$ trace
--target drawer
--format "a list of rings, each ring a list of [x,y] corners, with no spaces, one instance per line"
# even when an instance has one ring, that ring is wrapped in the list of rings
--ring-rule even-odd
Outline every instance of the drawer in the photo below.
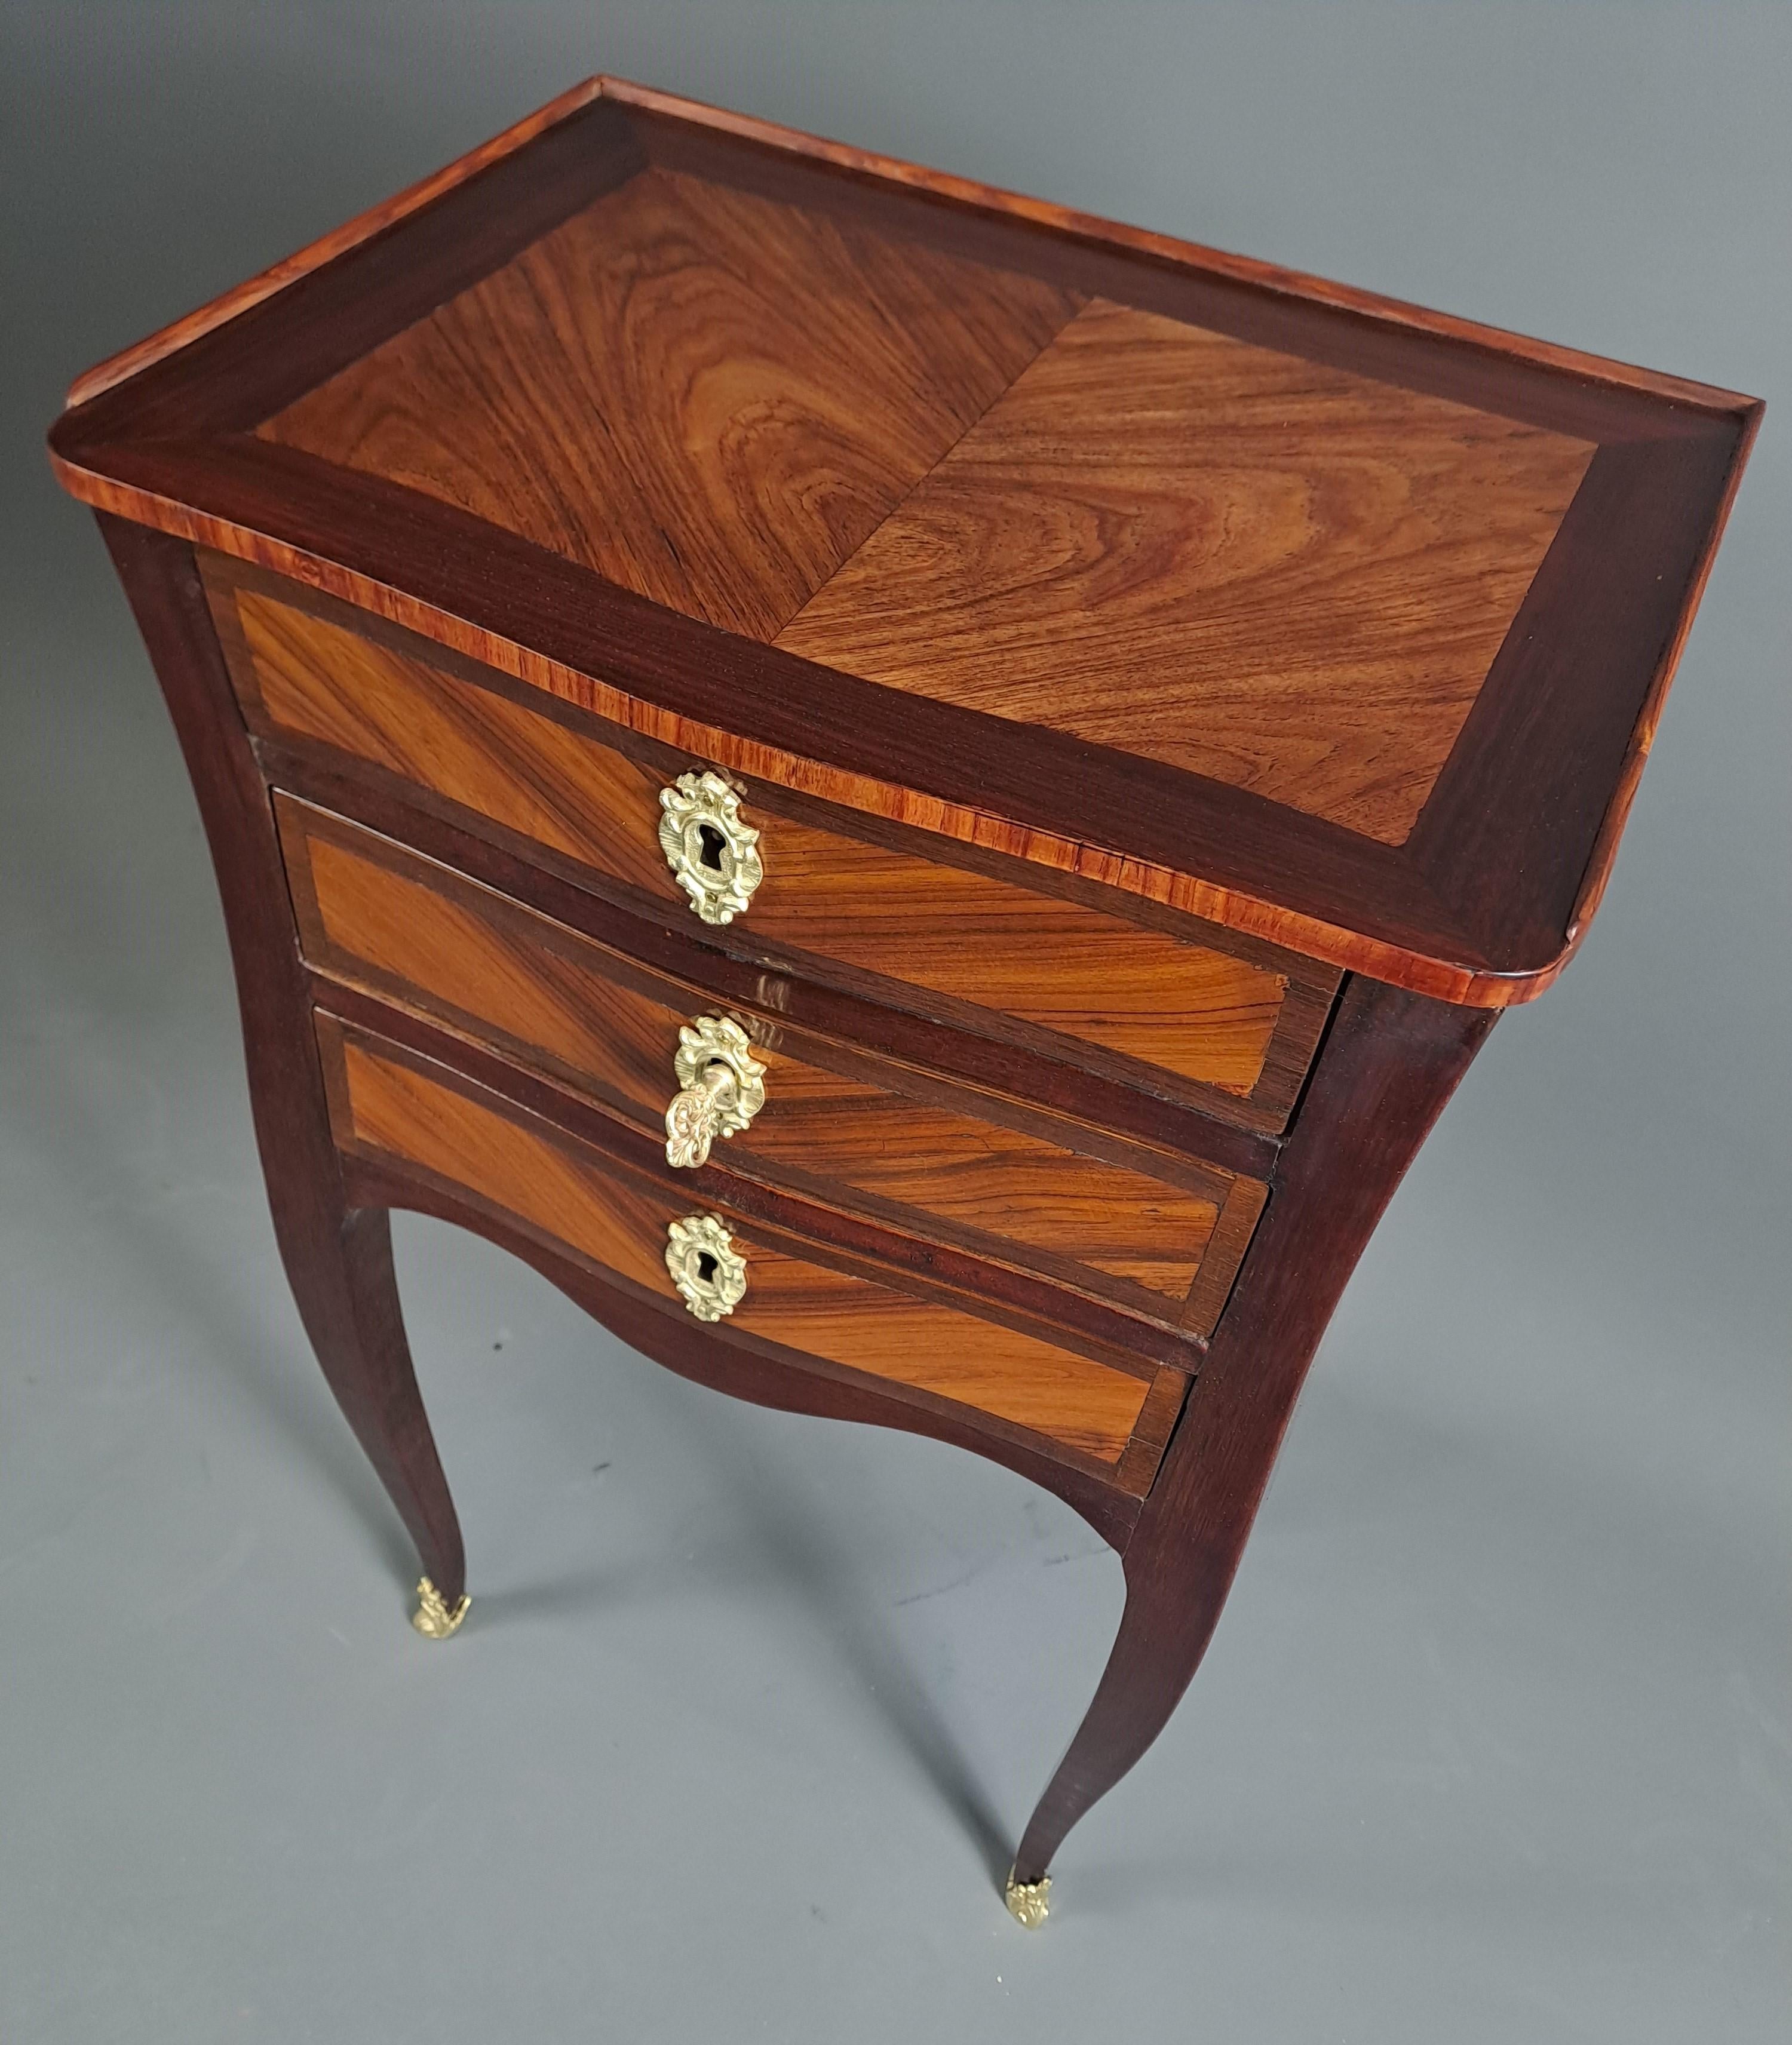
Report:
[[[276,805],[305,958],[320,972],[472,1035],[663,1139],[667,1105],[683,1083],[674,1066],[682,1029],[708,1015],[739,1026],[762,1070],[763,1104],[715,1150],[730,1172],[760,1179],[1070,1287],[1140,1317],[1204,1337],[1216,1323],[1266,1197],[1262,1182],[1187,1161],[1139,1161],[1111,1138],[1102,1157],[1074,1146],[1104,1140],[1066,1123],[1061,1142],[996,1119],[1003,1104],[827,1039],[657,970],[347,821],[282,795]]]
[[[804,1365],[869,1378],[915,1402],[979,1417],[983,1423],[1141,1495],[1147,1488],[1187,1385],[1185,1373],[1144,1361],[1108,1361],[835,1261],[827,1253],[765,1227],[682,1198],[682,1188],[649,1178],[445,1067],[321,1013],[317,1022],[337,1143],[346,1153],[418,1173],[526,1235],[676,1312],[686,1310],[666,1256],[674,1223],[694,1225],[684,1263],[707,1304],[727,1276],[717,1261],[738,1259],[745,1290],[710,1327],[717,1340],[746,1339]]]
[[[525,853],[572,863],[614,895],[682,915],[703,942],[788,964],[792,971],[1021,1047],[1256,1130],[1283,1127],[1313,1053],[1339,977],[1335,971],[1141,903],[1135,921],[1082,899],[1097,890],[1073,882],[1077,899],[1004,876],[1023,865],[939,841],[940,858],[914,849],[920,834],[884,825],[877,841],[816,822],[821,807],[761,783],[738,798],[738,821],[756,832],[759,880],[725,926],[705,919],[676,881],[661,837],[662,794],[686,774],[700,785],[703,765],[372,618],[307,595],[288,603],[252,572],[213,564],[207,573],[221,635],[251,726],[264,736],[330,748],[445,802],[463,825],[496,830]],[[714,879],[729,860],[721,831],[699,817],[689,821],[688,842]]]

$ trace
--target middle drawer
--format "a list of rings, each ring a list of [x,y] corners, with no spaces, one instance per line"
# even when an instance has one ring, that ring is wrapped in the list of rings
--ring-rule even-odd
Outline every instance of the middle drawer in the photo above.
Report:
[[[764,1097],[749,1123],[716,1146],[730,1169],[1071,1287],[1161,1327],[1205,1336],[1215,1324],[1265,1200],[1261,1182],[1189,1161],[1128,1161],[1122,1146],[1065,1123],[1062,1141],[1000,1119],[1005,1107],[907,1067],[819,1036],[662,972],[367,830],[283,794],[275,798],[304,957],[318,971],[476,1038],[635,1124],[661,1133],[669,1105],[693,1076],[677,1070],[681,1030],[710,1022],[742,1030]]]

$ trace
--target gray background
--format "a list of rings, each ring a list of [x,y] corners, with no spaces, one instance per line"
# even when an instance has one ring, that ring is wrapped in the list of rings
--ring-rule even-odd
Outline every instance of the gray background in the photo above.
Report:
[[[5,642],[0,853],[0,2038],[38,2040],[1081,2039],[1753,2041],[1787,2035],[1788,1733],[1786,658],[1792,8],[931,4],[179,7],[139,3],[6,11]],[[1120,1604],[1118,1566],[1077,1519],[1012,1477],[938,1446],[738,1408],[644,1364],[503,1254],[431,1223],[397,1228],[415,1350],[469,1538],[475,1616],[447,1649],[407,1630],[406,1545],[308,1357],[275,1258],[252,1148],[222,928],[194,807],[153,683],[88,519],[48,482],[40,437],[73,372],[441,163],[592,69],[607,68],[1085,207],[1769,397],[1770,417],[1705,601],[1599,926],[1558,990],[1504,1022],[1389,1216],[1329,1335],[1207,1669],[1150,1759],[1071,1838],[1046,1932],[1012,1926],[991,1881],[1097,1675]]]

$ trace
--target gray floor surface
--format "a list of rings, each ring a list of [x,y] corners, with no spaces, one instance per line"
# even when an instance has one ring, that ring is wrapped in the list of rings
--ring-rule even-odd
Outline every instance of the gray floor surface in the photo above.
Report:
[[[1792,9],[688,5],[649,6],[6,8],[6,574],[0,802],[0,2037],[6,2042],[900,2040],[1780,2041],[1788,2034],[1788,1607],[1787,569]],[[221,921],[194,808],[152,681],[90,525],[48,482],[38,439],[70,375],[603,67],[1100,210],[1768,396],[1770,413],[1596,933],[1558,990],[1504,1022],[1389,1216],[1329,1335],[1207,1668],[1158,1749],[1071,1838],[1046,1932],[1010,1924],[992,1881],[1095,1681],[1120,1607],[1118,1566],[1081,1522],[1015,1477],[937,1445],[740,1408],[656,1370],[490,1246],[414,1218],[397,1227],[414,1348],[469,1538],[476,1608],[445,1649],[410,1633],[405,1542],[308,1358],[273,1252],[253,1151]]]

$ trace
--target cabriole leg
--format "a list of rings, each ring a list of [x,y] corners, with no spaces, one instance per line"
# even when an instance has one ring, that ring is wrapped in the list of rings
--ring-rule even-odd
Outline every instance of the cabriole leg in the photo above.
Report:
[[[144,636],[186,758],[213,856],[236,971],[252,1105],[276,1238],[304,1325],[333,1392],[418,1548],[425,1572],[415,1623],[428,1637],[447,1638],[464,1616],[464,1566],[461,1532],[415,1381],[399,1306],[386,1209],[349,1207],[331,1130],[308,988],[299,953],[269,794],[242,721],[191,547],[166,535],[101,514],[98,522]]]
[[[282,1229],[282,1248],[303,1319],[330,1388],[418,1548],[424,1573],[412,1623],[427,1638],[445,1639],[457,1629],[468,1608],[463,1543],[458,1521],[421,1397],[404,1331],[392,1262],[388,1212],[382,1207],[348,1210],[294,1253]]]
[[[1358,978],[1347,983],[1274,1182],[1270,1200],[1154,1485],[1123,1554],[1128,1594],[1118,1635],[1093,1704],[1024,1832],[1008,1885],[1010,1905],[1025,1923],[1043,1917],[1047,1866],[1070,1828],[1143,1754],[1173,1711],[1212,1638],[1308,1366],[1349,1276],[1397,1184],[1492,1025],[1495,1011],[1459,1008]]]
[[[1024,1924],[1043,1921],[1051,1860],[1069,1830],[1142,1757],[1167,1723],[1194,1674],[1217,1623],[1248,1529],[1242,1529],[1229,1554],[1189,1558],[1187,1568],[1173,1572],[1129,1570],[1127,1601],[1110,1656],[1092,1703],[1023,1835],[1008,1885],[1008,1908]],[[1025,1901],[1036,1900],[1032,1916],[1016,1907],[1016,1890]]]

